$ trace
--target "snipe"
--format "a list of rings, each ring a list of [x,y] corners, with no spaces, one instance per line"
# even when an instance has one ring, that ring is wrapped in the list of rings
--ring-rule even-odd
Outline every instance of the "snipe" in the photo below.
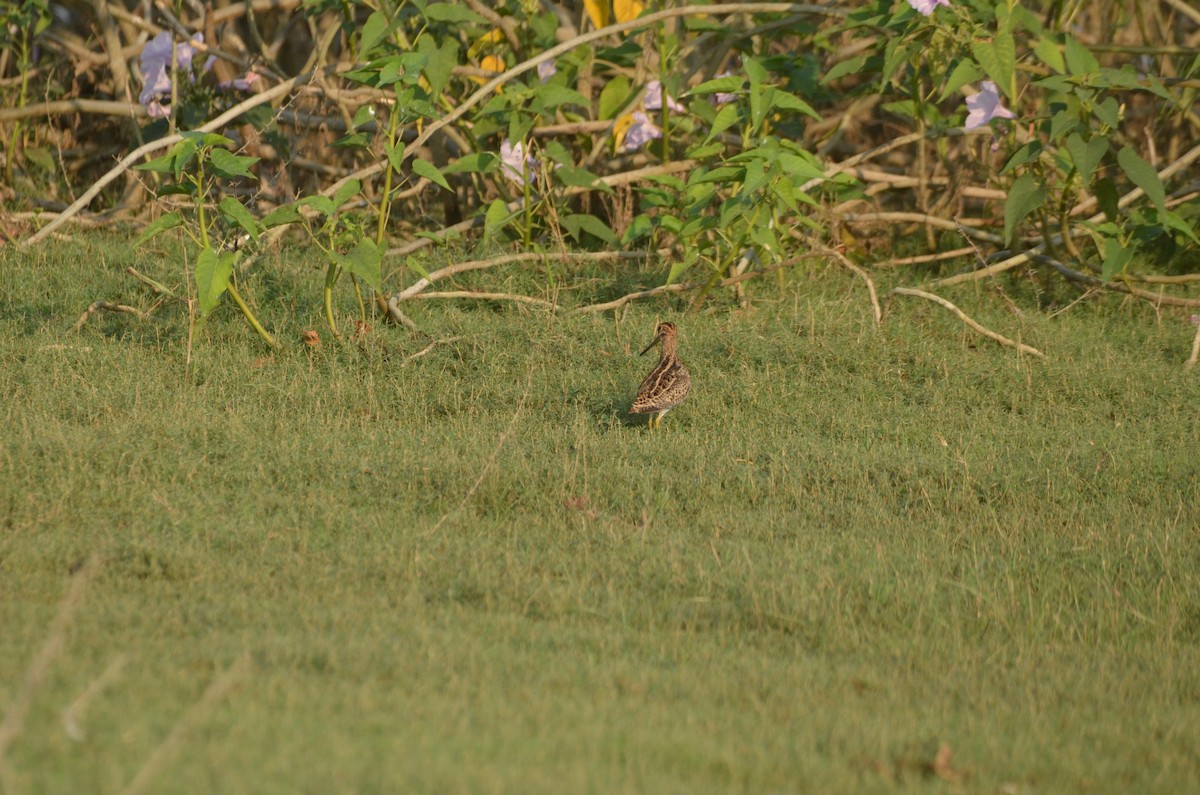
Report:
[[[630,411],[634,414],[652,414],[649,424],[652,429],[661,425],[662,417],[671,409],[683,402],[689,393],[691,386],[691,376],[676,355],[678,330],[674,323],[662,322],[657,325],[654,339],[639,355],[643,355],[657,344],[661,344],[659,363],[643,381]]]

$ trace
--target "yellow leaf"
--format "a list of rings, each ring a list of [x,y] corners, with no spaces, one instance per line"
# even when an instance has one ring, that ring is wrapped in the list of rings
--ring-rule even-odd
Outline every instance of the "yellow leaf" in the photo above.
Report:
[[[617,119],[614,123],[612,133],[613,138],[615,142],[616,149],[620,150],[625,136],[634,122],[634,118],[632,114],[625,114]]]
[[[484,56],[480,64],[481,69],[497,73],[502,73],[508,70],[506,64],[500,57],[494,55]],[[478,84],[483,85],[490,81],[493,77],[474,76],[470,76],[470,79]],[[497,93],[501,90],[498,86]]]
[[[613,10],[617,22],[626,22],[638,18],[645,9],[645,5],[639,0],[613,0]]]
[[[609,24],[609,5],[608,0],[584,0],[585,9],[595,28],[599,29],[605,27]]]
[[[473,43],[468,52],[469,58],[474,59],[478,57],[479,53],[505,41],[505,37],[502,31],[498,27],[481,36],[477,41]]]

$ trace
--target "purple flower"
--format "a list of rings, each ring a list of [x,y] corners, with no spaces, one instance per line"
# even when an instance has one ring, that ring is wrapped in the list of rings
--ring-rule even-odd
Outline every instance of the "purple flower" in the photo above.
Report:
[[[624,152],[632,152],[640,148],[652,139],[661,139],[663,135],[662,131],[650,121],[649,117],[640,110],[632,114],[633,121],[625,133],[622,148]]]
[[[658,80],[653,80],[647,83],[645,94],[643,101],[643,107],[647,110],[660,110],[663,105],[663,100],[664,94],[661,82]],[[680,113],[685,111],[684,106],[668,95],[666,95],[667,106],[670,111]]]
[[[1015,119],[1013,112],[1002,106],[996,83],[989,81],[983,81],[979,92],[972,96],[967,97],[966,102],[969,112],[965,125],[965,130],[971,130],[987,125],[993,118]]]
[[[526,153],[523,141],[513,145],[506,138],[501,145],[500,154],[502,163],[501,172],[504,177],[519,184],[533,181],[533,170],[537,164],[537,160],[531,155]]]
[[[161,96],[169,96],[172,88],[170,77],[171,68],[172,40],[170,33],[164,31],[147,42],[139,58],[139,65],[145,82],[143,90],[139,96],[139,102],[147,107],[148,113],[153,117],[166,116],[170,110],[156,100]],[[203,43],[203,34],[197,32],[190,42],[179,43],[175,48],[176,64],[179,70],[189,70],[197,49],[195,45]],[[212,58],[204,66],[206,71],[211,65]]]
[[[949,0],[907,0],[910,6],[920,13],[925,16],[930,16],[938,5],[949,7],[951,5]]]
[[[557,67],[553,60],[540,63],[537,67],[537,74],[541,83],[547,83],[557,72]]]

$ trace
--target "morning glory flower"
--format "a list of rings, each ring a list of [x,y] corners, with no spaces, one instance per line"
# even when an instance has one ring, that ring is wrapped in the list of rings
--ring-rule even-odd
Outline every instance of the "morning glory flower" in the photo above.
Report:
[[[650,121],[649,117],[641,111],[632,113],[632,121],[625,134],[622,145],[623,152],[632,152],[638,149],[653,139],[661,139],[663,135],[662,131]]]
[[[557,72],[557,68],[554,61],[545,61],[537,65],[537,74],[541,83],[547,83]]]
[[[991,81],[983,81],[979,92],[973,96],[967,97],[966,102],[969,112],[965,125],[965,130],[972,130],[987,125],[993,118],[1014,119],[1014,113],[1001,105],[1001,101],[996,84]]]
[[[154,117],[167,116],[170,110],[158,101],[159,97],[170,95],[172,86],[170,81],[172,45],[171,33],[164,31],[147,42],[139,58],[139,64],[145,83],[138,102],[147,107],[148,114]],[[175,46],[176,66],[181,70],[189,70],[197,49],[196,44],[203,44],[203,34],[197,32],[190,42],[181,43]],[[214,58],[210,57],[204,66],[205,71],[210,67]]]
[[[501,172],[504,177],[519,184],[533,181],[533,170],[537,164],[537,160],[530,154],[526,154],[523,142],[512,144],[506,139],[501,144],[500,155],[502,163]]]
[[[647,110],[660,110],[663,105],[663,100],[664,94],[661,82],[658,80],[651,80],[647,84],[642,106]],[[667,107],[670,111],[680,113],[685,111],[684,106],[673,98],[666,94]]]
[[[925,16],[930,16],[938,5],[949,7],[951,5],[949,0],[907,0],[910,6],[920,13]]]

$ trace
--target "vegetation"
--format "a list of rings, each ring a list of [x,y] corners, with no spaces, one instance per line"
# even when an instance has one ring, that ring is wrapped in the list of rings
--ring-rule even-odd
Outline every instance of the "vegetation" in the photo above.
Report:
[[[0,2],[0,395],[0,789],[4,792],[735,792],[935,790],[982,793],[1187,791],[1200,776],[1200,524],[1196,362],[1200,357],[1196,91],[1200,86],[1200,18],[1187,2],[903,0],[835,4],[329,0],[139,5]],[[677,324],[695,393],[653,432],[626,412],[650,361],[636,356],[664,315]]]
[[[946,790],[960,792],[1185,791],[1195,779],[1200,720],[1200,571],[1196,377],[1180,368],[1192,327],[1134,299],[1012,314],[989,292],[955,296],[983,323],[1048,350],[1045,361],[981,340],[931,303],[897,303],[879,328],[853,275],[811,267],[754,296],[753,310],[681,316],[681,353],[696,382],[695,394],[652,433],[624,414],[648,362],[636,356],[669,296],[616,314],[555,314],[538,307],[422,302],[419,321],[435,338],[388,334],[385,345],[289,346],[264,358],[233,310],[215,314],[190,354],[177,303],[146,320],[102,313],[68,336],[62,321],[99,296],[130,290],[127,265],[164,278],[172,258],[149,265],[121,239],[89,238],[6,258],[0,271],[0,390],[6,395],[1,442],[0,761],[6,792],[473,791],[737,792]],[[246,293],[284,340],[297,338],[322,301],[296,288],[311,276],[311,251],[289,248]],[[104,263],[83,280],[69,262]],[[508,288],[532,289],[516,264]],[[341,292],[336,311],[354,311],[353,295]]]

